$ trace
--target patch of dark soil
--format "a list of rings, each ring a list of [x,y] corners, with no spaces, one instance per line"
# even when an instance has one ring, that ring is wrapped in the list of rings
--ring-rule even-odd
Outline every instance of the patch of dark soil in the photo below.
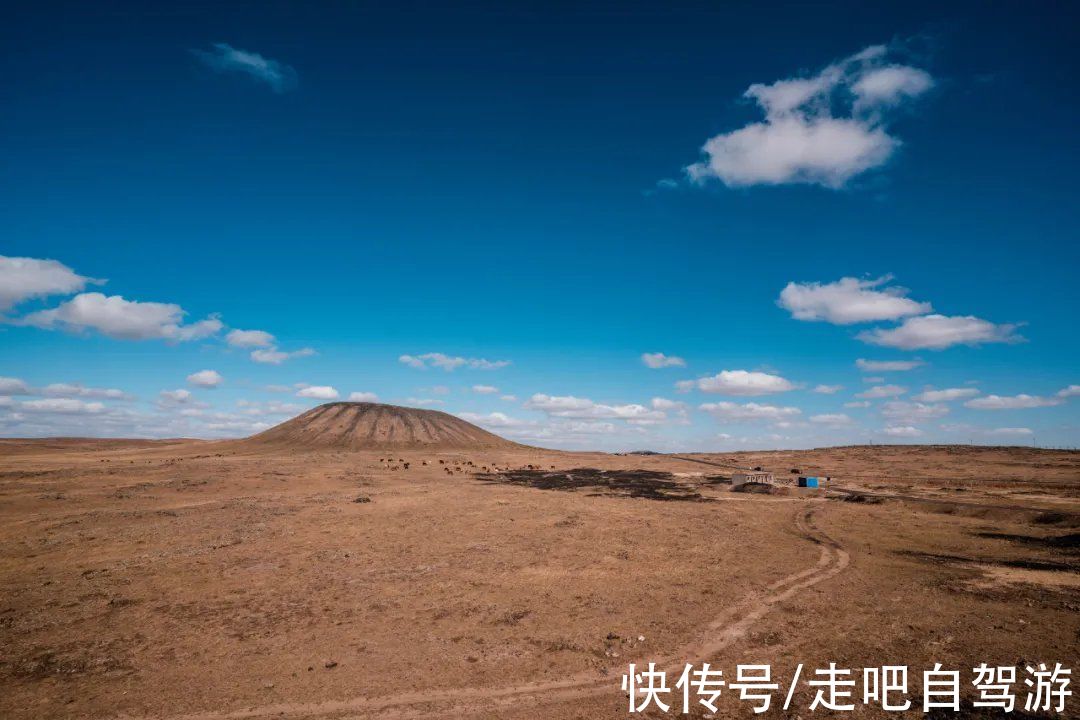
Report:
[[[1070,520],[1070,516],[1064,513],[1059,512],[1047,511],[1039,514],[1032,519],[1033,523],[1042,525],[1049,524],[1064,524]]]
[[[976,532],[976,536],[984,538],[1005,540],[1022,544],[1045,548],[1075,550],[1080,549],[1080,533],[1071,533],[1063,535],[1045,537],[993,532]]]
[[[992,560],[952,555],[927,553],[917,551],[901,550],[895,553],[934,564],[971,564],[994,565],[1022,569],[1067,572],[1080,572],[1080,568],[1074,565],[1049,561],[1029,560]]]
[[[881,504],[884,500],[879,497],[857,493],[851,493],[840,496],[830,496],[830,499],[839,500],[843,502],[870,504]]]
[[[494,473],[481,473],[474,476],[482,482],[494,484],[507,484],[546,490],[572,491],[577,490],[593,490],[589,495],[596,496],[627,497],[666,501],[685,501],[704,502],[709,500],[690,487],[675,480],[671,473],[648,470],[603,470],[592,468],[576,468],[566,471],[516,470]]]
[[[67,653],[62,653],[46,650],[20,657],[11,658],[0,665],[0,675],[14,678],[40,680],[51,676],[100,675],[112,672],[129,671],[133,669],[130,663],[125,659],[99,649],[98,652],[87,651]]]
[[[708,485],[731,484],[731,477],[720,475],[709,475],[704,477],[703,483]]]

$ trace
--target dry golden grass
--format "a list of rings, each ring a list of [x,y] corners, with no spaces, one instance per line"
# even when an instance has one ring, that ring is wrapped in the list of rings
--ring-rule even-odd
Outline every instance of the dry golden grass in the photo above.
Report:
[[[284,451],[234,443],[79,441],[2,441],[0,458],[0,717],[454,717],[585,718],[626,716],[619,680],[628,663],[711,661],[729,674],[737,663],[767,662],[788,675],[796,664],[955,666],[1042,660],[1076,667],[1080,621],[1075,540],[1080,510],[1080,456],[1075,453],[1013,449],[882,447],[775,453],[674,456],[619,456],[512,448],[438,453],[420,450],[385,452]],[[789,489],[773,495],[733,494],[722,481],[727,464],[835,476],[831,492]],[[546,489],[477,476],[531,465],[544,471],[607,470],[605,475],[581,473],[573,489]],[[654,470],[686,490],[687,499],[666,501],[628,496],[618,470]],[[750,714],[732,698],[723,699],[727,714]],[[846,502],[843,489],[868,495],[864,502]]]

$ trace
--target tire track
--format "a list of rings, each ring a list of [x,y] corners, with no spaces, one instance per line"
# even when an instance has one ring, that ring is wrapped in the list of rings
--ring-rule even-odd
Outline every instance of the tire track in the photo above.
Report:
[[[433,691],[416,691],[381,697],[361,697],[312,703],[284,703],[220,712],[206,712],[172,716],[147,716],[139,720],[245,720],[270,717],[290,719],[317,718],[361,718],[390,711],[398,718],[455,717],[491,712],[502,706],[527,702],[548,704],[622,692],[614,678],[589,671],[560,681],[523,683],[500,688],[462,688]],[[774,607],[799,593],[844,571],[850,565],[850,554],[840,545],[813,525],[814,507],[797,513],[795,525],[801,537],[819,546],[820,556],[813,566],[781,579],[732,606],[704,627],[700,638],[668,655],[648,659],[669,672],[681,670],[684,663],[696,664],[712,659],[725,648],[746,635],[749,629]],[[123,716],[121,720],[135,720],[130,716]]]

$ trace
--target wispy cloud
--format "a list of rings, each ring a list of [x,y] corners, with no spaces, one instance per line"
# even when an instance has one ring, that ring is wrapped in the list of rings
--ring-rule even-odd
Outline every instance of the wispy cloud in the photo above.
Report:
[[[259,363],[279,365],[288,360],[293,358],[314,356],[317,352],[312,348],[302,348],[298,350],[289,352],[279,350],[275,345],[268,348],[258,348],[252,351],[250,355],[252,360]]]
[[[907,361],[875,361],[860,358],[856,360],[856,367],[863,372],[880,372],[909,371],[922,366],[926,363],[919,359]]]
[[[509,366],[512,362],[505,360],[497,360],[493,361],[482,358],[468,358],[457,356],[450,356],[443,353],[434,352],[418,355],[403,355],[399,356],[399,362],[413,368],[420,369],[426,369],[430,367],[440,368],[448,372],[464,367],[472,369],[489,370],[499,369]]]
[[[1024,338],[1016,334],[1017,324],[998,324],[972,316],[947,316],[936,314],[909,318],[897,327],[888,329],[880,328],[860,333],[857,338],[871,344],[907,350],[917,350],[921,349],[940,350],[956,345],[974,346],[991,343],[1014,343],[1023,342]]]
[[[863,392],[856,394],[856,397],[867,399],[876,399],[888,397],[896,397],[907,392],[907,388],[895,385],[885,385],[881,386],[874,386]]]
[[[698,408],[708,413],[718,420],[727,421],[782,420],[802,414],[798,408],[754,403],[739,404],[732,402],[703,403]]]
[[[812,389],[814,393],[830,395],[834,394],[843,389],[843,385],[835,385],[819,384]]]
[[[257,81],[265,84],[278,93],[287,92],[297,86],[297,73],[291,66],[268,58],[258,53],[235,48],[225,43],[215,43],[210,50],[195,49],[191,51],[205,65],[219,72],[232,72],[246,74]]]
[[[676,356],[668,356],[661,352],[654,353],[644,353],[641,357],[643,364],[652,369],[658,369],[668,367],[685,367],[686,363],[683,358]]]
[[[194,386],[207,389],[211,389],[219,387],[225,381],[221,374],[214,370],[206,369],[187,376],[188,383]]]
[[[643,425],[660,423],[668,419],[666,411],[658,409],[650,409],[640,404],[612,405],[597,403],[590,399],[571,396],[552,396],[537,392],[523,406],[528,409],[541,411],[552,417],[580,419],[603,419],[624,420],[631,424]]]
[[[976,396],[981,393],[977,388],[969,387],[963,388],[927,389],[912,398],[917,401],[934,403],[951,401]]]
[[[963,404],[967,407],[972,409],[987,410],[1026,409],[1061,405],[1065,400],[1061,397],[1045,397],[1022,394],[1014,396],[1002,396],[990,394],[986,396],[969,400]]]

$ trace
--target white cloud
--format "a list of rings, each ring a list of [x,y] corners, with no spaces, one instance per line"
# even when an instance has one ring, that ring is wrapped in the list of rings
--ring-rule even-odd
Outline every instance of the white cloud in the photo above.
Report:
[[[216,388],[224,382],[224,378],[215,370],[206,369],[187,376],[187,382],[193,386],[210,389]]]
[[[690,424],[689,413],[689,408],[687,404],[683,402],[660,397],[653,397],[650,402],[650,406],[654,409],[666,413],[670,413],[674,414],[677,424],[687,425]]]
[[[640,404],[610,405],[596,403],[589,399],[570,396],[552,396],[539,393],[533,395],[523,406],[528,409],[541,411],[553,417],[565,418],[618,419],[634,424],[652,424],[665,421],[668,417],[664,411],[652,410]]]
[[[248,348],[263,348],[273,346],[276,342],[275,336],[267,332],[259,330],[247,330],[233,329],[226,336],[226,340],[228,344],[235,347]]]
[[[923,432],[918,428],[911,426],[887,426],[882,431],[883,434],[894,437],[918,437],[923,435]]]
[[[1074,384],[1060,390],[1056,395],[1059,397],[1066,398],[1080,395],[1080,385],[1076,385]]]
[[[929,389],[913,397],[915,401],[935,403],[951,401],[971,397],[978,395],[980,391],[975,388],[967,387],[969,388],[950,388],[937,390]]]
[[[428,398],[407,397],[405,402],[411,405],[421,407],[433,405],[439,405],[444,404],[443,400]]]
[[[101,284],[105,281],[82,276],[56,260],[0,256],[0,314],[20,303],[33,298],[41,298],[53,295],[68,295],[82,290],[88,283]]]
[[[215,43],[210,50],[191,50],[192,54],[209,67],[219,72],[237,72],[249,75],[250,77],[271,87],[275,92],[280,93],[293,89],[297,83],[296,71],[290,66],[263,56],[258,53],[237,49],[225,43]]]
[[[867,384],[880,384],[885,382],[885,378],[882,376],[864,376],[862,379],[863,382]]]
[[[856,394],[856,397],[867,399],[874,399],[899,396],[907,392],[907,388],[895,385],[882,385],[872,387],[865,391]]]
[[[700,409],[708,413],[718,420],[729,421],[780,420],[801,414],[800,409],[793,407],[784,407],[754,403],[739,404],[732,402],[719,402],[717,403],[706,403],[699,406]]]
[[[852,90],[857,97],[857,105],[895,105],[904,99],[918,96],[930,89],[934,83],[930,75],[924,71],[909,66],[892,65],[865,72],[852,86]]]
[[[882,415],[892,421],[905,424],[913,424],[928,420],[942,417],[950,412],[948,406],[940,404],[928,404],[916,402],[891,401],[883,404],[881,411]]]
[[[42,391],[43,395],[55,397],[87,397],[107,399],[127,400],[133,397],[119,389],[86,387],[80,384],[60,383],[54,383],[45,387]]]
[[[339,395],[338,391],[333,386],[304,386],[296,394],[297,397],[324,400],[329,400],[338,399]]]
[[[790,391],[795,389],[795,385],[781,376],[756,371],[734,370],[724,370],[714,376],[700,378],[695,381],[682,381],[676,384],[677,389],[684,391],[695,386],[703,392],[737,396],[756,396]]]
[[[686,168],[689,179],[698,183],[717,178],[730,188],[762,184],[810,183],[838,189],[854,176],[885,163],[901,143],[885,130],[887,110],[926,91],[933,83],[927,73],[912,67],[887,63],[888,50],[882,46],[873,46],[827,67],[814,76],[751,85],[743,96],[755,100],[766,119],[708,139],[702,148],[705,159]]]
[[[843,385],[831,385],[819,384],[813,388],[813,392],[820,394],[832,395],[843,389]]]
[[[370,392],[364,392],[359,391],[350,393],[348,400],[352,402],[377,402],[378,398],[377,394]]]
[[[268,426],[257,414],[286,414],[287,406],[265,407],[260,410],[248,405],[241,414],[217,412],[191,404],[177,403],[162,396],[155,411],[148,413],[129,407],[111,407],[99,402],[87,402],[78,398],[51,398],[31,401],[27,407],[19,407],[17,412],[0,413],[0,435],[25,437],[62,436],[124,437],[194,437],[219,438],[250,434]]]
[[[65,414],[96,414],[105,411],[105,405],[100,402],[87,402],[74,398],[46,398],[43,399],[24,401],[19,404],[19,410],[30,412]]]
[[[640,356],[642,361],[648,368],[657,369],[668,367],[685,367],[686,363],[683,358],[676,356],[668,356],[661,352],[654,353],[645,353]]]
[[[516,418],[512,417],[500,412],[494,412],[486,414],[480,414],[467,412],[457,413],[457,416],[465,420],[482,426],[494,428],[505,428],[520,427],[531,424],[529,422]]]
[[[1029,436],[1034,434],[1031,429],[1024,427],[1004,427],[988,430],[986,434],[993,435]]]
[[[948,316],[935,314],[909,318],[896,328],[865,331],[856,336],[861,340],[871,344],[908,350],[924,349],[939,350],[955,345],[967,345],[972,346],[989,343],[1011,343],[1022,342],[1023,338],[1015,333],[1017,324],[997,324],[972,316]]]
[[[1065,399],[1058,397],[1045,397],[1020,394],[1013,396],[989,395],[967,401],[963,404],[968,408],[984,410],[1021,409],[1055,406],[1063,403]]]
[[[8,377],[0,377],[0,395],[8,396],[11,395],[24,395],[33,394],[30,386],[24,381],[18,378]]]
[[[311,348],[303,348],[299,350],[290,352],[281,351],[276,347],[254,349],[250,355],[252,360],[259,363],[279,365],[288,360],[294,358],[311,356],[316,354],[315,350]]]
[[[178,389],[174,390],[164,390],[159,393],[161,403],[167,405],[184,404],[190,401],[192,396],[191,392],[185,389]]]
[[[921,359],[892,361],[874,361],[860,358],[856,360],[856,367],[863,372],[879,372],[908,371],[926,365]]]
[[[687,404],[684,402],[672,400],[660,397],[654,397],[650,402],[650,404],[654,409],[664,411],[683,411],[687,409]]]
[[[932,306],[928,303],[918,302],[907,297],[907,288],[886,285],[893,279],[890,274],[879,278],[862,280],[850,276],[831,283],[807,282],[803,283],[789,282],[781,292],[777,302],[779,306],[789,311],[794,319],[809,321],[822,321],[842,325],[884,320],[894,320],[913,315],[919,315],[932,311]]]
[[[871,403],[868,401],[853,401],[844,403],[844,408],[867,408],[871,406]]]
[[[835,426],[850,425],[853,421],[848,415],[840,413],[829,413],[810,416],[809,421],[813,423]]]
[[[82,293],[54,308],[32,313],[14,322],[48,329],[61,328],[76,332],[92,329],[112,338],[132,340],[159,339],[178,342],[200,339],[216,334],[224,326],[214,315],[197,323],[182,324],[185,312],[179,305],[164,303],[129,301],[120,296],[106,296],[100,293]]]
[[[448,372],[455,370],[460,367],[466,367],[472,369],[490,370],[502,368],[511,365],[510,361],[502,360],[492,361],[482,358],[468,358],[456,356],[449,356],[442,353],[428,353],[420,355],[400,355],[399,362],[417,369],[426,369],[430,367],[440,368]]]
[[[701,149],[709,159],[686,167],[691,181],[701,183],[709,179],[718,179],[730,187],[795,183],[817,184],[832,188],[842,187],[851,177],[883,164],[891,155],[899,143],[882,129],[869,127],[856,119],[825,117],[810,119],[792,116],[751,124],[743,128],[710,138]]]
[[[508,402],[515,402],[519,399],[516,395],[510,394],[505,394],[500,396],[500,400]]]
[[[561,420],[543,423],[520,421],[507,417],[508,421],[501,424],[487,423],[489,427],[497,428],[501,434],[523,442],[547,445],[572,445],[591,449],[596,447],[596,442],[613,441],[619,433],[628,431],[626,426],[618,426],[611,422],[574,420]],[[640,428],[634,428],[633,432],[640,432]]]
[[[263,403],[244,400],[238,400],[237,405],[241,410],[241,415],[254,416],[290,416],[295,415],[304,410],[305,406],[293,403],[286,403],[275,400]],[[188,411],[181,411],[182,414]]]
[[[294,388],[287,385],[272,384],[264,386],[263,389],[268,392],[283,393],[291,392]]]
[[[499,392],[499,389],[496,387],[488,385],[472,385],[472,391],[479,394],[494,394]]]

